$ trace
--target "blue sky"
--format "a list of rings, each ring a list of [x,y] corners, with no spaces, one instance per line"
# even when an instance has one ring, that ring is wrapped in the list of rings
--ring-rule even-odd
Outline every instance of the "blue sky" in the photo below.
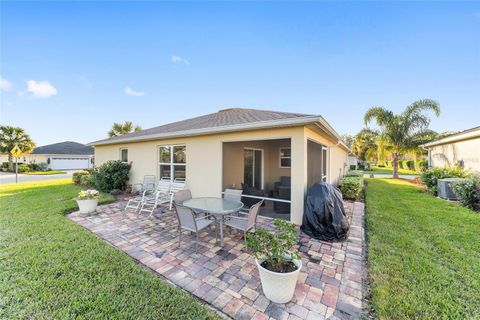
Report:
[[[146,2],[1,2],[1,58],[1,123],[24,127],[39,145],[69,140],[85,143],[105,137],[112,123],[129,120],[146,128],[235,106],[298,112],[323,115],[339,133],[354,134],[363,127],[363,114],[370,106],[379,105],[398,111],[418,98],[433,98],[441,104],[443,114],[432,122],[432,129],[439,131],[461,130],[480,125],[480,3],[468,2],[386,2],[309,2],[297,3],[249,2],[245,3],[195,2],[166,3]]]

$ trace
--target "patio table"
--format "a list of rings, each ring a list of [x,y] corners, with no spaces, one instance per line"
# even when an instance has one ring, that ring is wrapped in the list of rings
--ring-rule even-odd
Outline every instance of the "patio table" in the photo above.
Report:
[[[223,246],[223,235],[224,217],[229,214],[237,212],[243,207],[243,203],[239,201],[226,200],[222,198],[210,197],[203,197],[199,198],[194,198],[184,201],[182,205],[198,211],[205,212],[215,215],[218,219],[220,228],[220,234],[221,246]]]

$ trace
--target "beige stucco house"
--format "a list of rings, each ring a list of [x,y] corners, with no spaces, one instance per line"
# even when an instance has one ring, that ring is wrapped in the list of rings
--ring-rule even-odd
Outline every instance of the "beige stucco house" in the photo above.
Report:
[[[291,204],[289,220],[300,225],[302,220],[305,194],[308,187],[321,180],[337,184],[345,173],[349,148],[341,141],[338,134],[321,116],[250,109],[230,108],[214,113],[112,138],[96,141],[88,144],[95,147],[95,162],[97,166],[109,160],[121,160],[132,163],[130,182],[135,183],[141,181],[144,175],[154,175],[159,178],[184,179],[194,197],[219,196],[225,188],[242,188],[242,184],[252,189],[258,190],[264,198],[275,199],[274,190],[280,180],[291,183],[289,200]]]
[[[423,146],[428,152],[429,167],[439,167],[452,166],[458,164],[462,165],[466,169],[480,172],[480,127],[476,127],[431,142],[423,145]]]

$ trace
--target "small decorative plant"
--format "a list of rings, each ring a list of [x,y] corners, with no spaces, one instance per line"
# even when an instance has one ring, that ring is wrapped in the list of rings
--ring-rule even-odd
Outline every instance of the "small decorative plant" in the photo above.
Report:
[[[100,198],[100,194],[99,191],[93,189],[89,189],[84,191],[85,190],[80,191],[78,195],[75,199],[78,200],[91,200],[98,199]]]
[[[295,244],[297,243],[298,237],[297,231],[294,225],[284,220],[276,219],[272,222],[278,230],[273,233],[261,228],[257,228],[255,234],[247,234],[247,244],[263,268],[271,271],[281,273],[286,273],[294,271],[299,268],[291,261],[300,258],[299,254],[294,248]]]

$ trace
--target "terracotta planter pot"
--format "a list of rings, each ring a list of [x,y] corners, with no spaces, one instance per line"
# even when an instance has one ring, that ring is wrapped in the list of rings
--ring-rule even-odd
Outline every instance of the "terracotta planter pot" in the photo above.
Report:
[[[261,266],[262,261],[256,260],[257,267],[259,271],[263,291],[266,297],[273,302],[278,303],[286,303],[290,301],[293,297],[299,273],[301,269],[302,265],[301,259],[291,261],[297,266],[297,270],[287,273],[279,273],[268,270]]]
[[[76,200],[79,208],[79,212],[84,214],[86,213],[90,213],[95,212],[98,204],[98,199],[78,200],[79,199]]]

